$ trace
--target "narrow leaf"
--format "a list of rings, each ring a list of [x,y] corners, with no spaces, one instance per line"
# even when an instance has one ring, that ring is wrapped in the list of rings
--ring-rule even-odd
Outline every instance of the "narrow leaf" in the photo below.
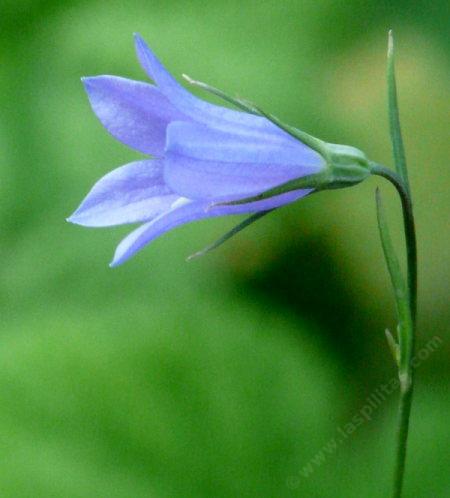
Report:
[[[388,102],[388,107],[390,131],[393,153],[396,171],[402,179],[409,193],[409,185],[405,153],[401,131],[398,102],[395,71],[394,48],[394,40],[392,30],[390,30],[388,37],[387,72]]]
[[[395,361],[398,366],[399,364],[400,357],[399,346],[392,335],[389,329],[385,329],[385,333],[389,348]]]
[[[379,189],[377,187],[376,194],[377,218],[381,242],[385,259],[393,288],[395,293],[395,299],[399,326],[398,330],[399,336],[400,362],[407,362],[409,357],[405,349],[409,347],[408,337],[406,335],[411,328],[411,317],[409,305],[408,289],[402,273],[399,261],[395,252],[389,232],[387,221]],[[404,372],[408,364],[400,364],[400,370]]]
[[[393,246],[388,227],[384,208],[382,202],[380,190],[377,187],[376,192],[377,218],[382,246],[392,284],[395,289],[400,288],[405,288],[404,280],[401,271],[400,265]]]

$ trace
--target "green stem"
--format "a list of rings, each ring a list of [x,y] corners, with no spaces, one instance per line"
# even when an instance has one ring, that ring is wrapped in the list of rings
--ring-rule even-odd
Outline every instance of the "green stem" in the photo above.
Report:
[[[412,372],[407,386],[405,387],[401,384],[400,402],[399,407],[397,440],[396,463],[394,474],[394,484],[392,496],[394,498],[401,498],[403,487],[405,469],[407,445],[409,430],[409,422],[412,404],[413,384]]]
[[[396,189],[400,197],[402,205],[405,236],[407,252],[408,292],[406,301],[403,295],[402,285],[396,285],[393,278],[393,284],[395,288],[400,325],[399,330],[400,351],[399,368],[400,391],[399,422],[397,436],[396,465],[394,475],[394,486],[392,498],[401,498],[404,478],[407,445],[413,390],[413,374],[412,361],[414,356],[415,340],[415,326],[417,299],[417,254],[415,228],[411,198],[404,180],[394,172],[380,165],[372,164],[371,169],[372,174],[380,176],[391,182]]]
[[[391,170],[383,166],[372,163],[371,168],[371,173],[383,177],[392,183],[396,189],[400,197],[402,205],[404,226],[407,254],[408,276],[408,290],[413,323],[415,323],[417,302],[417,253],[415,227],[412,202],[410,197],[409,190],[399,176]]]

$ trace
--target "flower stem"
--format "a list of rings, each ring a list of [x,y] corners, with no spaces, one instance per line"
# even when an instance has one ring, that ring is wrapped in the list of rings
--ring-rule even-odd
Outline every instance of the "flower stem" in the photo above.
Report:
[[[395,292],[399,319],[399,366],[400,394],[399,417],[397,437],[396,466],[394,474],[394,483],[393,498],[401,498],[405,467],[407,443],[413,390],[413,373],[412,362],[414,355],[416,306],[417,300],[417,254],[415,228],[411,198],[403,180],[394,172],[380,165],[372,164],[371,169],[372,174],[383,177],[392,183],[396,189],[400,197],[402,205],[405,236],[407,252],[408,284],[406,294],[402,278],[400,274],[398,265],[392,265],[392,260],[397,261],[390,241],[383,237],[383,231],[380,226],[380,232],[387,262]],[[379,220],[384,218],[379,214]]]
[[[393,171],[381,165],[372,163],[370,168],[372,174],[386,178],[396,189],[402,202],[403,217],[405,236],[406,241],[408,276],[408,291],[410,303],[411,316],[413,323],[415,323],[417,302],[417,254],[415,226],[411,196],[406,186],[400,177]]]
[[[370,167],[372,174],[383,177],[393,184],[401,198],[407,257],[407,283],[405,284],[394,249],[391,243],[379,193],[377,191],[377,209],[380,234],[385,257],[395,294],[399,324],[398,329],[399,346],[389,344],[398,354],[396,355],[400,385],[400,396],[397,438],[396,458],[392,498],[401,498],[404,480],[407,446],[414,380],[412,363],[414,357],[417,301],[417,247],[411,193],[409,184],[406,159],[401,131],[396,84],[394,58],[394,37],[390,30],[388,42],[387,71],[388,106],[390,133],[396,172],[372,162]],[[391,335],[390,340],[394,342]]]
[[[401,498],[402,493],[405,469],[407,444],[409,429],[409,421],[412,403],[413,385],[412,372],[408,382],[405,388],[402,384],[401,387],[397,439],[396,466],[394,476],[394,484],[392,496],[394,498]]]

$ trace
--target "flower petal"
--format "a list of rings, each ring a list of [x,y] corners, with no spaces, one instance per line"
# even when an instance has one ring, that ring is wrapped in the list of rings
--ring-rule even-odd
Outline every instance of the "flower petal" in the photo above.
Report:
[[[83,201],[80,206],[68,220],[73,223],[85,226],[94,227],[110,226],[114,225],[147,221],[163,212],[168,210],[179,197],[172,192],[164,183],[162,171],[162,161],[156,160],[144,160],[130,163],[114,170],[106,175],[97,182]]]
[[[266,133],[270,135],[278,135],[284,139],[295,140],[265,118],[247,113],[212,104],[196,97],[179,84],[176,80],[165,68],[141,37],[135,33],[135,43],[137,55],[141,65],[148,75],[157,85],[160,90],[171,102],[176,108],[196,122],[203,123],[224,130],[230,130],[241,129],[243,133],[258,134]]]
[[[258,194],[291,180],[319,171],[324,164],[321,156],[301,143],[294,141],[282,145],[264,140],[258,137],[249,137],[244,135],[227,133],[201,125],[190,123],[176,122],[170,124],[167,131],[167,140],[164,176],[166,182],[175,193],[193,199],[237,199]]]
[[[113,76],[99,76],[95,77],[84,78],[83,82],[93,110],[107,130],[116,138],[125,144],[143,153],[161,156],[164,149],[166,128],[169,122],[176,119],[181,120],[185,118],[154,85]]]
[[[149,222],[144,224],[129,234],[126,238],[121,241],[116,250],[113,260],[110,265],[112,267],[117,266],[123,263],[150,242],[170,230],[183,224],[202,219],[227,215],[251,213],[273,209],[292,202],[308,194],[310,191],[303,190],[286,193],[273,198],[248,204],[235,206],[218,206],[209,210],[209,203],[204,201],[191,201],[186,199],[177,206]]]

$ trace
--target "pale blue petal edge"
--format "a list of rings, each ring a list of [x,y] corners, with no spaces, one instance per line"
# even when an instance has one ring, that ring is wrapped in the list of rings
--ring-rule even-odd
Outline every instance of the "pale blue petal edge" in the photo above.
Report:
[[[272,209],[291,203],[311,192],[308,190],[289,192],[273,198],[244,205],[232,206],[218,206],[212,209],[206,201],[189,201],[181,202],[179,207],[176,207],[151,221],[144,224],[132,232],[118,244],[113,260],[110,264],[111,268],[122,264],[145,246],[158,237],[170,230],[181,225],[202,219],[228,215],[250,213]]]
[[[165,184],[163,178],[163,166],[161,160],[145,160],[130,163],[111,171],[96,183],[77,209],[67,220],[72,223],[90,227],[101,227],[148,221],[153,218],[168,210],[179,197],[172,192]]]
[[[167,126],[171,121],[189,119],[176,109],[156,86],[146,83],[113,76],[104,75],[100,76],[83,78],[82,80],[90,102],[92,109],[109,133],[123,143],[141,152],[161,157],[164,151],[166,131]]]
[[[239,130],[243,133],[269,135],[272,140],[274,135],[278,135],[282,140],[295,141],[292,137],[265,118],[247,113],[212,104],[198,98],[185,89],[166,69],[139,34],[134,34],[135,44],[138,60],[149,77],[153,80],[164,95],[184,114],[188,116],[194,121],[225,130]]]

